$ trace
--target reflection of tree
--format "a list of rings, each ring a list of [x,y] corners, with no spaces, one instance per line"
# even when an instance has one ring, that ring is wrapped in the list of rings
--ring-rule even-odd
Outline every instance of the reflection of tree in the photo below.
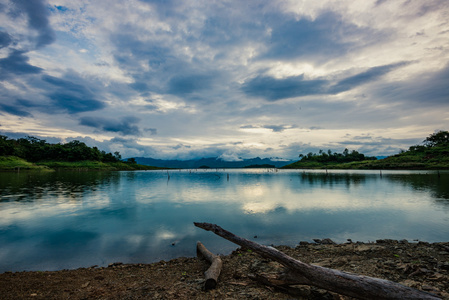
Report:
[[[13,201],[33,201],[41,199],[49,195],[54,196],[62,195],[70,199],[79,200],[85,192],[97,190],[99,186],[106,185],[112,185],[117,186],[120,179],[120,173],[116,172],[74,172],[32,172],[10,173],[0,172],[0,201]]]
[[[304,172],[299,175],[301,182],[307,183],[310,185],[315,185],[319,184],[322,186],[328,186],[332,187],[334,185],[339,185],[343,184],[349,187],[352,185],[358,185],[362,183],[365,183],[367,176],[371,176],[366,174],[343,173],[313,172],[314,173],[308,172]]]
[[[442,204],[449,205],[449,173],[441,173],[432,172],[428,173],[422,174],[417,173],[409,174],[389,174],[384,177],[390,180],[402,183],[405,186],[410,186],[416,190],[421,191],[429,191],[437,203]]]

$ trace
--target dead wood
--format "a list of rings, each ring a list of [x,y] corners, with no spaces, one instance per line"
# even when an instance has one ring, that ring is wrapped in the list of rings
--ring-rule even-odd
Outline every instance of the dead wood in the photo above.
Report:
[[[256,252],[267,258],[274,260],[284,265],[292,271],[289,275],[291,279],[295,277],[297,284],[302,284],[311,285],[344,295],[361,299],[441,299],[433,295],[390,281],[366,276],[358,275],[341,271],[308,264],[295,259],[281,252],[274,248],[261,245],[255,242],[239,237],[215,224],[207,223],[194,223],[194,225],[205,230],[210,231],[236,244]]]
[[[217,284],[219,275],[220,275],[222,267],[222,261],[220,257],[212,253],[199,241],[197,244],[197,256],[201,256],[207,260],[211,264],[209,268],[205,272],[205,290],[209,290],[215,288]]]

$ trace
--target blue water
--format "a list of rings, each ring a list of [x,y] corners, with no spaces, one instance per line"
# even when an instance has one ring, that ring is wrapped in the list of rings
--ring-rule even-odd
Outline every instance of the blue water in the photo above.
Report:
[[[185,170],[121,172],[104,172],[0,173],[0,271],[45,270],[70,269],[95,265],[104,266],[112,262],[135,263],[146,263],[183,256],[195,256],[196,242],[200,241],[214,253],[228,254],[238,246],[194,226],[192,222],[209,222],[217,224],[238,235],[266,245],[296,245],[301,241],[310,241],[314,238],[330,238],[338,242],[349,240],[370,241],[383,238],[430,241],[449,241],[449,172],[426,171],[368,171],[319,171],[252,169],[214,170]]]

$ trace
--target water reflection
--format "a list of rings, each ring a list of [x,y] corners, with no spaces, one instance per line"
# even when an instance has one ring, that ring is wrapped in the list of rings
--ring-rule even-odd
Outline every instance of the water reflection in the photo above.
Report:
[[[193,226],[194,221],[216,223],[244,237],[251,238],[257,235],[259,243],[296,245],[299,241],[328,237],[341,242],[349,238],[366,241],[379,238],[416,239],[431,241],[449,241],[448,199],[449,177],[447,172],[423,174],[418,172],[383,171],[382,177],[378,171],[274,171],[259,170],[190,170],[117,172],[0,173],[0,272],[8,270],[50,270],[95,265],[104,265],[115,261],[130,262],[149,262],[181,256],[195,256],[195,242],[200,240],[215,253],[228,253],[237,246]]]
[[[8,172],[0,172],[0,202],[5,201],[34,201],[39,200],[49,195],[59,195],[74,200],[80,200],[86,191],[95,191],[98,187],[103,185],[118,184],[121,175],[117,172],[66,172],[22,172],[18,173]]]

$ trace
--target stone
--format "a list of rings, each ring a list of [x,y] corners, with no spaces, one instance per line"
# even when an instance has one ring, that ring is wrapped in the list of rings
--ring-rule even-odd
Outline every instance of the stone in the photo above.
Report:
[[[328,245],[330,245],[337,244],[329,238],[324,238],[326,239],[321,240],[321,244]]]

